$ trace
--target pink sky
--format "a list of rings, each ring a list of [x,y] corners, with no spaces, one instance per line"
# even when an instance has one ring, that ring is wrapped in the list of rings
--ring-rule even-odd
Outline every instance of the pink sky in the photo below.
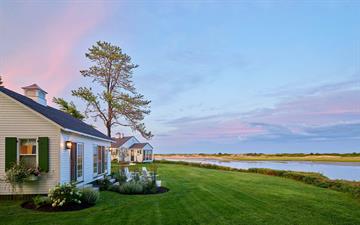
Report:
[[[76,61],[78,57],[74,57],[76,46],[93,30],[105,19],[105,7],[101,4],[97,4],[92,7],[83,8],[81,4],[67,4],[61,13],[46,19],[46,15],[32,15],[47,21],[35,29],[25,40],[27,41],[21,44],[21,48],[12,47],[9,55],[1,61],[3,78],[7,87],[14,90],[20,91],[20,87],[36,83],[48,91],[49,93],[48,99],[61,94],[69,84],[80,78],[79,71],[81,69]]]

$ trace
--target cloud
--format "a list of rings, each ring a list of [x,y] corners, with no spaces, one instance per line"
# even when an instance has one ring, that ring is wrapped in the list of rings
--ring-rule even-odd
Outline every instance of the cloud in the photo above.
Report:
[[[50,97],[58,95],[70,84],[74,81],[74,76],[78,76],[80,68],[72,62],[77,60],[74,55],[77,44],[94,28],[102,21],[105,16],[105,11],[102,4],[91,4],[90,7],[85,7],[81,4],[68,4],[59,6],[58,11],[53,8],[49,8],[53,15],[39,13],[37,8],[30,5],[22,5],[25,9],[26,15],[16,15],[24,17],[32,16],[31,20],[39,26],[32,25],[34,29],[28,30],[27,33],[22,33],[23,38],[17,41],[22,43],[7,41],[12,43],[12,47],[8,47],[9,54],[1,62],[2,67],[0,72],[3,74],[6,86],[12,89],[20,91],[20,87],[34,83],[38,83],[42,87],[49,92]],[[16,22],[15,18],[9,19],[9,24],[3,32],[8,33],[7,38],[17,35],[16,24],[10,24]]]
[[[320,85],[316,85],[312,84],[309,86],[294,88],[294,84],[289,84],[283,87],[278,88],[275,90],[268,91],[261,94],[262,96],[273,97],[283,97],[290,98],[303,96],[314,95],[318,95],[323,93],[332,92],[336,92],[354,90],[359,90],[360,88],[360,72],[351,77],[353,78],[351,79],[335,83],[328,83]]]
[[[360,123],[339,123],[339,124],[319,126],[308,127],[304,126],[290,127],[278,125],[270,124],[255,124],[260,127],[267,132],[256,136],[250,141],[275,141],[282,142],[305,141],[335,141],[339,140],[343,141],[350,140],[360,140]]]
[[[233,143],[256,143],[263,142],[282,143],[307,142],[305,143],[335,141],[360,140],[360,89],[350,81],[331,85],[323,86],[306,91],[307,95],[280,102],[271,108],[259,108],[249,112],[227,113],[194,117],[183,117],[161,122],[165,125],[172,127],[172,131],[167,133],[166,137],[157,137],[164,143],[168,143],[170,146],[178,143],[192,145],[196,145],[200,143],[226,144]]]

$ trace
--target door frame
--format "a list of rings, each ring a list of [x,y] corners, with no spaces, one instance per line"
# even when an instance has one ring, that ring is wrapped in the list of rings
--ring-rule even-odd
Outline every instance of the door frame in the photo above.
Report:
[[[73,182],[79,183],[84,181],[84,158],[85,150],[84,143],[82,143],[72,142],[72,146],[70,151],[70,181]],[[77,159],[78,153],[78,146],[80,143],[83,147],[82,152],[82,175],[81,180],[78,178],[77,173],[78,163]]]

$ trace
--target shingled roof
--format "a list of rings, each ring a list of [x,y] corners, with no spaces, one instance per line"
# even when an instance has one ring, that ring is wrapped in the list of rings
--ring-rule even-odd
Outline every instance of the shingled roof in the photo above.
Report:
[[[151,146],[149,143],[137,143],[133,144],[130,148],[137,149],[142,149],[143,148],[148,144]]]
[[[23,95],[19,94],[4,87],[0,87],[0,92],[1,92],[22,104],[42,115],[59,125],[61,127],[68,130],[77,132],[89,135],[95,137],[112,141],[112,139],[96,129],[80,120],[77,119],[66,113],[52,107],[42,105]]]
[[[115,141],[115,143],[112,143],[111,146],[113,148],[118,148],[120,147],[133,137],[134,136],[126,136],[128,137],[116,138],[112,138],[113,141]]]

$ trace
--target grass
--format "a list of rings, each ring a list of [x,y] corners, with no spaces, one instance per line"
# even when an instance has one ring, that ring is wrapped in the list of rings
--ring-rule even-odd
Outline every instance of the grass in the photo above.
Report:
[[[248,224],[275,224],[321,225],[336,224],[360,224],[360,201],[340,192],[320,188],[283,178],[256,174],[206,169],[180,165],[160,164],[158,171],[165,185],[170,188],[170,192],[160,195],[134,196],[122,195],[112,192],[101,192],[101,199],[95,207],[76,212],[48,213],[34,212],[20,208],[20,201],[0,201],[0,212],[1,224],[114,224]]]
[[[339,191],[350,194],[354,197],[360,199],[360,182],[343,180],[332,180],[325,176],[319,173],[309,172],[303,172],[283,170],[278,170],[263,168],[257,168],[241,169],[223,166],[211,164],[180,161],[173,161],[161,160],[155,162],[160,163],[186,165],[196,167],[229,171],[264,174],[265,175],[282,177],[299,181],[319,187],[326,188]]]
[[[201,158],[216,159],[226,161],[236,160],[239,161],[302,161],[337,162],[360,162],[360,153],[349,153],[347,154],[168,154],[158,155],[154,156],[158,159],[165,158]]]

